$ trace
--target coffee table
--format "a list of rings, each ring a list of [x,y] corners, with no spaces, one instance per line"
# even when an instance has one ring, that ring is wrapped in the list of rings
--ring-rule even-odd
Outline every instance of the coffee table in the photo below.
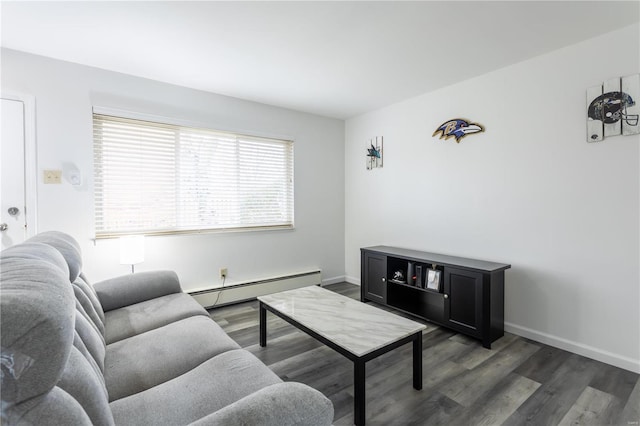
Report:
[[[365,425],[365,366],[366,362],[407,343],[413,342],[413,387],[418,390],[422,389],[422,330],[426,329],[425,325],[416,322],[317,286],[311,286],[258,297],[260,304],[260,346],[266,346],[266,314],[267,310],[293,325],[354,362],[354,424]]]

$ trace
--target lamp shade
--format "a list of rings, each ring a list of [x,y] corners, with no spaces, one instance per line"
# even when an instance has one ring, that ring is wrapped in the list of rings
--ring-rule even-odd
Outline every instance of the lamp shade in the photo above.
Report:
[[[120,264],[128,264],[132,265],[144,262],[144,235],[134,235],[132,236],[120,237]]]

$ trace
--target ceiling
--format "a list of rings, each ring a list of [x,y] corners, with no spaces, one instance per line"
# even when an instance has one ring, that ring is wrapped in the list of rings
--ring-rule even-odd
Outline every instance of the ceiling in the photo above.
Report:
[[[546,53],[640,21],[640,1],[546,1],[507,1],[321,2],[185,2],[147,1],[1,2],[1,43],[3,47],[235,97],[336,118],[345,119]]]

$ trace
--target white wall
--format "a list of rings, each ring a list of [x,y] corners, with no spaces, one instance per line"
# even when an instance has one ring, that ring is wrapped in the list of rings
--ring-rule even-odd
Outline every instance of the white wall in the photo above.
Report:
[[[360,282],[360,247],[383,244],[508,263],[513,267],[506,272],[505,320],[509,331],[640,372],[639,217],[640,177],[639,136],[612,137],[595,144],[586,143],[585,106],[586,88],[611,78],[640,72],[640,28],[636,25],[348,120],[346,124],[346,206],[346,271],[349,281]],[[431,136],[439,124],[459,116],[484,124],[486,133],[469,135],[458,144],[452,139],[445,141]],[[384,169],[365,171],[365,143],[371,137],[384,135]]]
[[[2,50],[2,91],[34,95],[36,100],[38,174],[44,169],[66,169],[72,164],[83,173],[85,184],[78,189],[65,182],[61,185],[45,185],[38,178],[38,231],[59,230],[72,234],[82,245],[86,273],[91,281],[95,281],[129,272],[129,266],[119,265],[118,240],[101,240],[93,245],[92,146],[91,106],[97,105],[186,120],[216,129],[246,132],[250,134],[292,138],[295,142],[295,230],[193,235],[189,236],[151,237],[146,238],[146,260],[135,270],[171,269],[177,272],[186,290],[219,285],[218,268],[229,268],[228,284],[321,268],[324,281],[340,280],[344,274],[344,122],[231,98],[9,50]]]

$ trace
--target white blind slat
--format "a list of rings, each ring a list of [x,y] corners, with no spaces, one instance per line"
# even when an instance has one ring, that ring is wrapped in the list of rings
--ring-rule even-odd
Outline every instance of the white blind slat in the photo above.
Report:
[[[289,141],[252,137],[211,130],[192,128],[94,113],[95,218],[96,236],[100,238],[127,233],[174,233],[293,226],[293,143]]]

